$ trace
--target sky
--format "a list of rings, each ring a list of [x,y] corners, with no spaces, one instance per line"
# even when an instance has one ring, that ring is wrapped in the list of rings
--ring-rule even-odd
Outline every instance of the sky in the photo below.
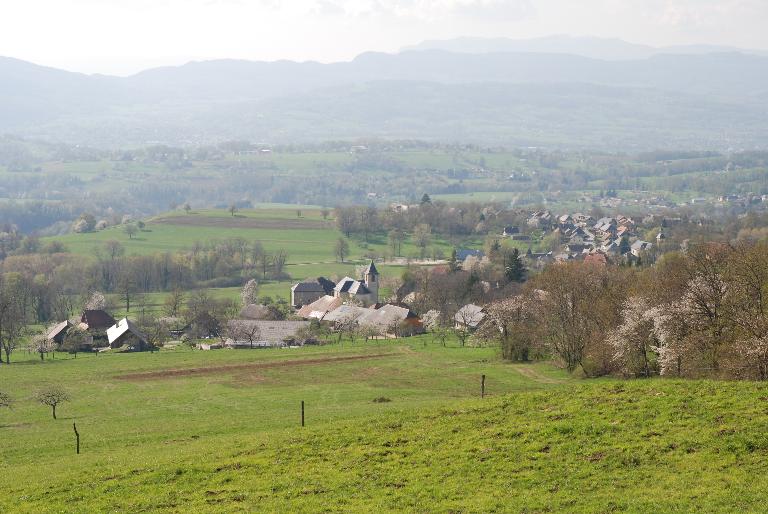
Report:
[[[617,38],[655,46],[704,43],[768,50],[768,0],[195,0],[0,0],[0,56],[12,57],[72,71],[124,75],[160,65],[177,65],[193,60],[228,58],[256,60],[314,60],[322,62],[347,61],[366,51],[393,52],[426,39],[447,39],[460,36],[526,38],[560,34]]]

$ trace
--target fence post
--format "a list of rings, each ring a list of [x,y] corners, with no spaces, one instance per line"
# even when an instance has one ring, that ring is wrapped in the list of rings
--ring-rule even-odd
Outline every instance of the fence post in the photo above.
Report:
[[[305,425],[305,403],[302,399],[301,404],[301,426],[304,427]]]
[[[486,376],[484,373],[481,377],[481,398],[484,398],[485,392],[485,384]]]
[[[79,432],[77,431],[76,424],[77,423],[73,422],[73,429],[75,434],[76,440],[76,453],[80,455],[80,443]]]

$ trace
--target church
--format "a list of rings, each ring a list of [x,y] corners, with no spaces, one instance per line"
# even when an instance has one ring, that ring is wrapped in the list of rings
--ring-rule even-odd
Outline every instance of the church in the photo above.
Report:
[[[376,304],[379,300],[379,274],[372,259],[363,271],[359,280],[349,277],[345,277],[335,284],[324,277],[295,284],[291,289],[291,303],[296,308],[306,305],[326,296],[340,299],[345,302],[353,302],[367,306]]]
[[[378,303],[379,297],[379,274],[372,260],[369,265],[363,270],[361,280],[356,280],[349,277],[345,277],[338,282],[334,288],[334,298],[341,298],[346,301],[351,300],[366,306]]]

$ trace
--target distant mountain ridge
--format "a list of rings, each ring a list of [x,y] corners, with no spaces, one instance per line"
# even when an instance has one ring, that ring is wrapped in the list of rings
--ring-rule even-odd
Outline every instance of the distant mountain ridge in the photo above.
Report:
[[[404,47],[401,51],[424,50],[442,50],[451,52],[476,54],[485,53],[544,53],[567,54],[603,60],[633,60],[646,59],[656,55],[672,54],[685,55],[698,55],[716,53],[731,53],[735,52],[754,55],[768,56],[768,50],[758,50],[716,45],[682,45],[659,47],[632,43],[616,38],[581,37],[565,35],[554,35],[545,37],[525,39],[464,37],[442,40],[427,40],[418,44]]]
[[[464,53],[441,50],[411,50],[396,54],[364,53],[351,61],[326,64],[312,62],[224,60],[193,62],[181,66],[154,68],[126,78],[72,73],[0,57],[0,131],[73,143],[114,147],[161,141],[171,144],[202,144],[225,139],[255,139],[274,142],[315,141],[337,138],[400,137],[513,145],[521,144],[610,149],[674,147],[768,147],[768,57],[743,53],[660,54],[640,59],[609,60],[561,53],[513,52]]]

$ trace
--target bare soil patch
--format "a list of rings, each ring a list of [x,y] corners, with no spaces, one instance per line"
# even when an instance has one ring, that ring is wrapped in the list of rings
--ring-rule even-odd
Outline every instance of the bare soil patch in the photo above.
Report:
[[[393,353],[385,354],[359,355],[351,356],[278,361],[272,362],[239,364],[192,368],[168,369],[146,372],[118,375],[114,378],[129,381],[140,381],[169,379],[192,376],[227,374],[237,372],[263,369],[327,364],[332,363],[375,359],[398,355]]]
[[[536,370],[523,364],[524,365],[516,365],[512,367],[520,374],[537,382],[542,383],[551,384],[560,383],[564,380],[548,377],[540,373]]]
[[[174,216],[156,218],[152,223],[169,225],[222,228],[265,229],[274,229],[278,230],[287,229],[296,229],[300,230],[315,229],[323,229],[332,227],[331,223],[326,221],[300,218],[292,219],[268,219],[241,217]]]

